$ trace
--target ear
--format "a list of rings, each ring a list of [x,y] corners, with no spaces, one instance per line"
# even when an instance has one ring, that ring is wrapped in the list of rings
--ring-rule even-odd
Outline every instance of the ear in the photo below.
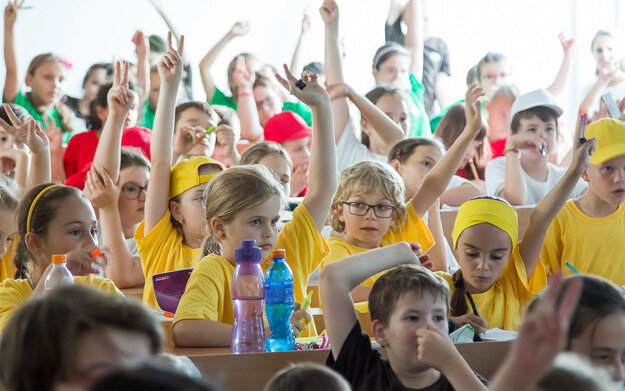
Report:
[[[390,165],[398,172],[401,177],[402,174],[402,169],[401,162],[397,159],[393,159],[390,161]]]
[[[389,346],[388,345],[388,341],[385,328],[381,321],[379,319],[373,320],[371,326],[373,335],[376,341],[383,347]]]
[[[582,174],[581,177],[585,182],[589,183],[590,179],[589,181],[588,170],[590,168],[586,168]]]
[[[108,109],[96,104],[95,106],[97,118],[98,117],[103,124],[106,120],[108,115]]]
[[[29,232],[24,236],[26,246],[29,251],[33,254],[39,255],[43,250],[43,244],[40,236],[31,232]]]
[[[175,201],[170,201],[169,206],[170,212],[173,218],[177,221],[181,223],[184,221],[184,217],[182,214],[181,208],[180,207],[180,203]]]
[[[362,131],[368,135],[370,135],[371,131],[368,123],[363,117],[361,120],[361,125]]]
[[[345,209],[343,209],[345,205],[341,203],[337,202],[336,204],[335,202],[335,207],[337,215],[338,220],[344,223],[345,221],[343,211]]]
[[[375,67],[376,66],[372,67],[372,73],[375,79],[376,78],[377,80],[377,76],[379,72]]]
[[[214,236],[220,240],[226,239],[225,225],[224,222],[218,217],[216,216],[211,219],[209,224]]]

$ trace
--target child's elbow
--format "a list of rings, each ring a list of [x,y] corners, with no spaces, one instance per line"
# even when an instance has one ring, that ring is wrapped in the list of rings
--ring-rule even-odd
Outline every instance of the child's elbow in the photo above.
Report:
[[[197,346],[196,342],[193,337],[194,331],[190,322],[183,320],[175,323],[172,327],[172,337],[175,347],[195,347]]]

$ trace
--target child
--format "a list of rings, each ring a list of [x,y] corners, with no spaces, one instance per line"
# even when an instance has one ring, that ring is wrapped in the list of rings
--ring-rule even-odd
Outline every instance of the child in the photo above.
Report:
[[[485,390],[480,378],[473,373],[448,337],[448,314],[449,292],[443,280],[418,265],[428,257],[418,258],[421,253],[418,245],[403,242],[346,258],[322,268],[320,275],[320,288],[325,322],[331,346],[331,353],[326,363],[346,378],[354,390],[444,389]],[[374,337],[384,350],[388,360],[383,360],[378,352],[372,348],[369,336],[362,332],[349,292],[370,276],[378,274],[391,267],[395,267],[380,277],[375,283],[369,295],[369,305]]]
[[[149,361],[164,347],[161,328],[150,314],[141,306],[123,297],[113,297],[85,287],[71,286],[62,288],[30,301],[18,310],[5,329],[0,344],[0,382],[9,390],[36,391],[69,390],[88,390],[97,379],[116,370],[133,367]]]
[[[495,91],[489,101],[485,102],[485,106],[488,119],[488,124],[487,137],[490,145],[491,155],[493,159],[504,155],[504,151],[507,138],[509,134],[510,120],[510,115],[512,107],[518,94],[516,87],[509,85],[503,85]]]
[[[133,368],[110,374],[100,379],[89,391],[126,391],[147,390],[170,391],[219,391],[219,389],[198,379],[191,378],[177,371],[173,371],[160,365],[147,365],[137,368]],[[173,356],[177,358],[188,358],[185,356]]]
[[[270,141],[266,141],[257,144],[245,150],[241,158],[240,165],[258,164],[263,165],[270,169],[278,178],[283,188],[285,195],[290,193],[290,187],[292,168],[293,165],[288,153],[281,145]]]
[[[216,138],[214,150],[212,158],[221,162],[228,167],[239,165],[241,157],[237,148],[237,145],[240,140],[241,130],[241,125],[236,111],[226,106],[212,106],[214,110],[220,118],[216,131]]]
[[[153,153],[152,163],[145,204],[145,218],[134,234],[142,264],[145,281],[143,296],[144,302],[154,308],[158,308],[152,286],[152,274],[192,267],[199,254],[201,243],[206,234],[206,222],[203,217],[204,213],[204,190],[208,182],[225,168],[221,163],[206,157],[195,157],[184,159],[172,166],[172,145],[175,101],[182,70],[181,54],[183,50],[184,36],[180,37],[180,45],[177,51],[171,47],[171,33],[168,33],[168,49],[158,65],[162,84],[155,119],[151,149]]]
[[[593,138],[576,149],[573,162],[561,179],[554,187],[535,207],[522,240],[518,242],[518,224],[516,210],[503,200],[486,197],[471,200],[463,204],[459,209],[452,233],[454,248],[456,252],[460,268],[454,275],[441,274],[447,281],[452,294],[451,305],[451,319],[460,324],[470,324],[480,333],[489,328],[499,328],[507,330],[517,330],[520,325],[525,306],[546,285],[546,277],[543,263],[540,259],[540,253],[546,233],[550,223],[565,203],[589,161],[589,153],[594,147],[595,142]],[[471,293],[478,313],[471,313],[466,295],[467,291]]]
[[[216,112],[206,102],[190,101],[178,105],[175,110],[174,127],[174,139],[172,161],[176,162],[184,158],[188,158],[192,156],[204,156],[208,157],[212,156],[214,149],[216,137],[215,130],[206,136],[206,131],[211,128],[218,126],[219,118]]]
[[[623,237],[625,226],[625,154],[625,124],[619,120],[603,119],[589,125],[586,131],[586,137],[595,137],[597,141],[597,149],[591,158],[589,167],[583,172],[582,177],[588,184],[588,191],[578,199],[568,201],[560,213],[556,216],[547,233],[541,255],[548,275],[560,270],[569,274],[573,272],[565,265],[569,263],[580,273],[600,276],[618,285],[625,285],[625,266],[620,259],[625,252],[625,243]]]
[[[292,365],[280,371],[273,376],[265,387],[263,391],[288,391],[292,390],[305,391],[315,391],[319,390],[334,391],[352,391],[348,382],[336,372],[326,367],[313,363],[301,363],[303,364]]]
[[[343,233],[343,238],[329,238],[330,255],[323,260],[322,267],[345,257],[383,246],[407,240],[419,243],[425,252],[435,243],[422,217],[442,194],[457,168],[466,149],[481,127],[481,116],[477,99],[483,92],[475,86],[471,86],[466,94],[467,125],[464,131],[451,148],[433,168],[421,184],[414,187],[415,192],[409,202],[405,204],[403,180],[395,170],[381,163],[367,161],[358,163],[342,173],[331,211],[330,222],[336,232]],[[371,286],[379,276],[373,276],[364,283],[365,286]],[[433,159],[429,158],[424,163],[433,164]],[[354,298],[359,301],[364,298]]]
[[[40,54],[33,59],[29,65],[25,81],[32,91],[23,94],[20,89],[14,40],[14,28],[19,9],[24,1],[9,1],[5,8],[4,17],[4,50],[6,70],[3,94],[3,102],[14,103],[24,107],[34,119],[39,121],[47,130],[48,126],[44,120],[51,116],[50,122],[61,127],[63,145],[67,145],[74,131],[74,116],[71,110],[62,101],[64,84],[69,63],[60,57],[51,53]]]
[[[208,235],[204,243],[203,258],[194,269],[177,309],[172,330],[174,341],[177,346],[229,346],[234,316],[230,288],[235,262],[235,250],[243,239],[254,239],[262,251],[262,267],[265,271],[271,263],[270,253],[274,247],[286,249],[287,260],[294,274],[294,300],[300,303],[306,295],[306,288],[309,277],[327,253],[327,247],[320,233],[325,223],[336,185],[336,165],[333,150],[333,135],[329,99],[325,91],[317,82],[315,75],[305,72],[302,77],[306,85],[302,90],[295,86],[296,80],[285,67],[288,82],[279,77],[280,82],[294,95],[312,108],[314,131],[310,176],[311,188],[293,214],[293,219],[278,233],[279,214],[285,202],[281,186],[269,170],[259,165],[235,167],[217,176],[208,186],[206,192],[206,214],[208,225]],[[297,333],[307,327],[300,320],[306,313],[300,310],[293,313],[291,319]],[[314,324],[310,323],[310,334],[315,335]]]
[[[64,102],[74,113],[77,118],[84,119],[89,116],[90,112],[91,103],[96,97],[102,85],[106,84],[109,76],[113,71],[113,67],[111,63],[95,63],[89,67],[84,76],[82,86],[83,94],[82,98],[76,98],[66,95],[64,98]]]
[[[97,273],[91,253],[97,246],[97,223],[94,211],[88,200],[80,190],[72,187],[47,183],[36,186],[25,195],[18,208],[17,214],[18,220],[19,240],[14,261],[17,268],[16,279],[9,279],[0,283],[0,330],[4,328],[16,309],[32,298],[43,294],[44,281],[52,267],[51,260],[53,254],[66,254],[68,267],[74,276],[75,283],[90,285],[114,295],[123,295],[110,280],[97,277],[90,273]]]
[[[555,102],[552,96],[546,90],[536,90],[517,97],[511,109],[511,129],[512,135],[507,138],[504,153],[505,157],[495,158],[488,166],[486,170],[486,185],[488,194],[494,195],[505,199],[513,205],[530,205],[537,204],[554,186],[563,175],[566,169],[557,167],[548,161],[548,156],[555,145],[558,128],[558,117],[562,114],[562,110]],[[571,196],[577,197],[583,192],[586,186],[580,179]]]
[[[477,80],[481,88],[485,91],[486,97],[490,100],[496,90],[507,82],[510,73],[509,64],[505,55],[501,53],[493,52],[488,52],[478,63],[476,68],[477,74],[476,73]]]

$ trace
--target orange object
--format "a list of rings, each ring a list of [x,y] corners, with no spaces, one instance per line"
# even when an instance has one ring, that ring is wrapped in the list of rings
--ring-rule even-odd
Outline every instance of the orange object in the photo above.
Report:
[[[286,250],[284,249],[273,249],[270,256],[272,257],[270,258],[286,258]]]
[[[67,262],[67,258],[65,254],[59,254],[55,255],[52,255],[52,263],[57,264],[62,264]]]
[[[102,256],[104,256],[103,255],[102,251],[98,248],[95,248],[91,253],[91,257],[95,259],[96,258]]]

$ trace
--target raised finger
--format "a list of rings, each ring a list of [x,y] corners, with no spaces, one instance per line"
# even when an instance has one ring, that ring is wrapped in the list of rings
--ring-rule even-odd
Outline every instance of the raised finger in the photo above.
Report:
[[[281,77],[278,73],[274,74],[276,79],[284,88],[290,91],[291,91],[291,89],[288,81]]]
[[[23,125],[23,123],[16,115],[10,106],[11,105],[5,104],[4,107],[7,114],[12,124],[16,127]]]
[[[172,47],[172,32],[170,31],[168,31],[167,40],[167,50],[171,49]]]
[[[564,295],[560,303],[557,311],[557,315],[558,319],[561,324],[568,323],[568,320],[572,314],[575,309],[582,290],[583,282],[580,277],[572,277]]]
[[[120,63],[119,61],[115,61],[114,66],[114,78],[113,85],[115,86],[120,84],[121,76],[120,71],[121,73],[120,67]]]
[[[288,81],[291,82],[296,82],[297,80],[291,73],[289,70],[287,65],[285,64],[283,64],[284,71]]]
[[[120,84],[123,86],[127,87],[128,85],[128,76],[129,66],[128,62],[124,61],[122,67],[122,72],[120,80]]]
[[[178,42],[178,47],[177,51],[180,56],[182,57],[183,53],[184,43],[184,35],[180,35],[179,44]]]
[[[15,136],[15,128],[14,128],[10,125],[0,118],[0,127],[8,133],[14,136]]]

